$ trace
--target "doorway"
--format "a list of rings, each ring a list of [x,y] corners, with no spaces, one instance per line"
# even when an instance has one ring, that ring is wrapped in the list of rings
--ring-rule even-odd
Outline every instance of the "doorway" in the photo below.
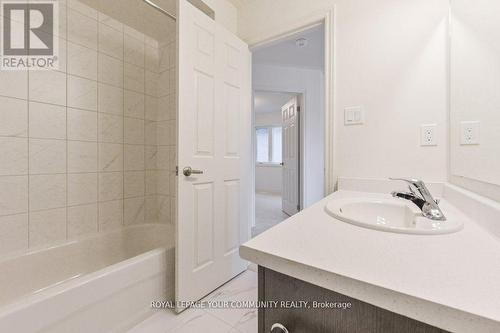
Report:
[[[316,24],[293,34],[252,49],[253,99],[253,146],[254,152],[255,220],[252,226],[253,237],[278,224],[299,211],[311,205],[324,197],[325,179],[324,175],[325,165],[324,151],[325,147],[325,76],[324,65],[325,61],[324,24]]]
[[[298,177],[299,166],[298,161],[299,152],[298,145],[299,141],[297,131],[295,141],[295,147],[290,147],[291,132],[284,123],[283,118],[285,108],[287,116],[291,104],[295,108],[300,95],[295,93],[264,91],[256,91],[254,95],[255,127],[255,197],[256,201],[255,220],[255,225],[252,229],[252,237],[257,235],[288,218],[299,210],[299,182],[295,180],[293,176]],[[289,155],[294,155],[296,159],[290,159]],[[287,154],[287,152],[293,152],[293,154]],[[298,126],[298,121],[294,126]]]

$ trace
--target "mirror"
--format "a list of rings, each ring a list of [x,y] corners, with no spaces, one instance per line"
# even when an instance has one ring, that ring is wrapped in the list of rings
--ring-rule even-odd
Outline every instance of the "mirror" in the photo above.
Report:
[[[500,0],[451,0],[452,11],[451,20],[450,85],[450,163],[451,182],[500,201]]]

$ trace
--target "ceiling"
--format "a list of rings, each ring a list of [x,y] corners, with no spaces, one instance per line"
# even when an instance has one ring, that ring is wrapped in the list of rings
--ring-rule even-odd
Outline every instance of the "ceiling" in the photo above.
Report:
[[[281,107],[289,101],[296,94],[282,93],[271,92],[263,91],[256,91],[254,94],[254,109],[256,113],[265,113],[276,112],[281,111]]]
[[[269,45],[264,46],[253,51],[252,60],[254,65],[273,65],[313,69],[324,69],[324,25],[321,24],[278,41]],[[303,47],[297,47],[296,40],[304,37],[307,41],[307,46]]]

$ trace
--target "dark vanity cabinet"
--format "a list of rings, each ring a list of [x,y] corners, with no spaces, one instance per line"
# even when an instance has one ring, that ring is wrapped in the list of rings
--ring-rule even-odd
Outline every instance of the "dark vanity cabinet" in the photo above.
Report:
[[[442,333],[446,331],[349,297],[308,283],[263,267],[259,267],[259,279],[258,283],[259,295],[259,301],[266,301],[267,308],[260,306],[258,316],[259,333],[400,333]]]

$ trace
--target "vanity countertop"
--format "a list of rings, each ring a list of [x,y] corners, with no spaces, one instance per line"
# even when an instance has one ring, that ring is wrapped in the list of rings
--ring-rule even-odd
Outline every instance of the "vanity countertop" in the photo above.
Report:
[[[412,235],[378,231],[352,225],[335,219],[326,213],[324,208],[327,202],[333,199],[352,197],[369,197],[380,198],[382,194],[371,194],[362,192],[340,191],[329,196],[241,246],[240,253],[243,258],[262,266],[305,281],[452,332],[500,332],[500,239],[468,218],[446,200],[441,201],[440,206],[448,219],[459,218],[465,221],[464,229],[456,233],[440,235]]]

